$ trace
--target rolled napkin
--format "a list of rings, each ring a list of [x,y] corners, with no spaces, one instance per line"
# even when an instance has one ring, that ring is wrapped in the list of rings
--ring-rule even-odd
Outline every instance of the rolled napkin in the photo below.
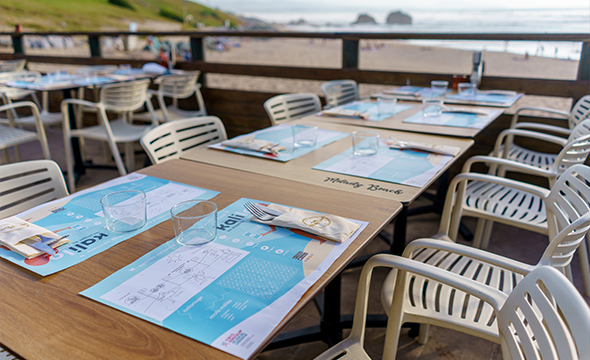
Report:
[[[16,217],[10,217],[0,220],[0,244],[22,255],[27,258],[32,258],[44,254],[53,255],[57,252],[54,249],[70,241],[44,228]]]
[[[417,97],[419,96],[418,92],[414,90],[394,89],[386,89],[388,90],[383,90],[382,93],[389,95],[393,95],[412,96]]]
[[[257,139],[253,136],[247,136],[243,137],[239,137],[223,141],[221,144],[225,146],[233,147],[243,149],[251,150],[259,152],[277,154],[278,152],[286,149],[286,147],[279,144],[273,143],[266,140]]]
[[[338,109],[334,108],[336,109],[332,109],[324,110],[320,113],[327,116],[342,117],[346,117],[355,118],[366,119],[370,118],[368,113],[364,113],[354,110],[342,109]]]
[[[299,229],[318,236],[325,239],[341,243],[345,241],[359,228],[358,224],[339,216],[328,214],[324,214],[287,207],[275,204],[268,204],[269,208],[284,213],[269,221],[261,221],[253,216],[252,221],[268,225]]]
[[[492,95],[498,95],[511,96],[515,96],[519,94],[515,91],[499,90],[477,90],[477,94]]]
[[[418,150],[433,153],[445,155],[455,156],[460,153],[460,148],[452,146],[425,143],[409,141],[406,141],[391,139],[382,140],[389,148],[398,149]]]

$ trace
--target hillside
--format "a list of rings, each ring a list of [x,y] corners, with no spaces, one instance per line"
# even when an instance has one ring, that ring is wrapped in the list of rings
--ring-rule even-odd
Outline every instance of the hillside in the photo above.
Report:
[[[239,17],[192,2],[186,0],[186,10],[192,17],[191,24],[182,24],[183,8],[183,0],[1,0],[0,5],[0,31],[11,31],[16,24],[21,24],[24,31],[82,31],[127,30],[131,21],[139,24],[139,30],[150,30],[150,24],[159,23],[178,29],[194,29],[198,23],[208,26],[222,26],[225,20],[229,19],[233,27],[242,23]],[[111,4],[113,3],[128,3],[133,9]]]

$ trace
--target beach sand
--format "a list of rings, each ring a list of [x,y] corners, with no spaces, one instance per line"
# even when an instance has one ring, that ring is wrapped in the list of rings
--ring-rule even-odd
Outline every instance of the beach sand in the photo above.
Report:
[[[206,61],[218,63],[333,68],[340,68],[342,61],[341,40],[329,39],[267,38],[235,38],[236,47],[231,47],[222,52],[206,48],[205,57]],[[409,72],[423,72],[447,74],[470,74],[472,51],[430,46],[411,45],[404,41],[377,41],[363,40],[360,44],[361,48],[359,62],[360,69]],[[519,55],[509,53],[485,52],[484,56],[485,64],[484,76],[497,76],[572,80],[576,78],[578,67],[578,61]],[[320,87],[323,81],[318,81],[216,74],[207,74],[206,86],[212,88],[279,93],[310,92],[321,94]],[[569,111],[571,107],[571,99],[539,96],[527,96],[517,103],[518,107],[532,105],[552,107]],[[138,50],[129,53],[113,49],[103,49],[103,57],[126,58],[155,59],[154,53]],[[360,84],[360,96],[368,96],[390,87],[386,85]],[[33,55],[62,55],[65,49],[26,49],[27,53]],[[81,46],[66,50],[69,56],[89,57],[89,46]],[[56,64],[31,64],[30,69],[45,72],[54,71],[64,67]],[[188,42],[188,37],[175,37],[170,40]],[[139,49],[143,49],[145,42],[140,40]],[[513,107],[506,112],[514,112]],[[406,84],[390,84],[397,86]],[[7,49],[0,49],[1,53]]]

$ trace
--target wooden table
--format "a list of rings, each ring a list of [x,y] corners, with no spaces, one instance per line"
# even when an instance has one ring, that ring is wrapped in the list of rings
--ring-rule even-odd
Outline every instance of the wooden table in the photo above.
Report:
[[[79,292],[95,284],[173,237],[172,222],[168,220],[71,268],[44,278],[29,272],[7,261],[0,260],[0,291],[2,303],[2,315],[0,319],[0,342],[23,358],[30,359],[198,359],[236,359],[230,355],[194,340],[81,296]],[[329,283],[364,246],[370,242],[401,208],[400,202],[375,197],[369,199],[365,196],[278,178],[182,160],[173,160],[138,172],[222,192],[213,199],[221,209],[242,197],[272,201],[299,207],[338,214],[342,216],[370,222],[368,226],[321,278],[313,285],[268,338],[268,342],[321,290]]]
[[[360,119],[340,117],[323,116],[309,115],[300,120],[313,123],[331,123],[346,124],[365,127],[429,134],[451,136],[465,138],[473,138],[484,129],[432,125],[409,123],[402,122],[413,115],[422,111],[422,107],[421,103],[409,101],[398,101],[398,105],[408,105],[412,107],[389,118],[379,121],[373,121]],[[494,118],[488,124],[488,126],[503,113],[503,109],[490,108],[478,106],[453,105],[452,108],[457,108],[473,110],[488,111],[493,112]]]
[[[182,155],[183,159],[206,163],[271,176],[277,178],[286,179],[367,196],[398,201],[404,204],[408,204],[412,202],[427,188],[436,181],[437,176],[433,177],[423,188],[352,176],[311,169],[311,168],[352,147],[351,137],[346,137],[333,143],[287,162],[283,162],[208,148],[202,148],[187,152]],[[441,169],[439,175],[447,169],[466,151],[473,145],[474,140],[385,130],[377,130],[382,138],[394,137],[400,140],[408,140],[447,145],[459,147],[462,151]],[[351,133],[357,130],[367,130],[365,128],[334,123],[317,122],[318,128]],[[303,119],[291,123],[295,124],[307,121]],[[339,179],[339,181],[333,181],[329,179]]]

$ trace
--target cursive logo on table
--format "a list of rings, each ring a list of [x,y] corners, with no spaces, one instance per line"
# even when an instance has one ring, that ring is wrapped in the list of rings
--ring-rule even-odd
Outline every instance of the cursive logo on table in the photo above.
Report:
[[[377,184],[372,184],[370,183],[366,185],[357,181],[349,181],[345,179],[328,177],[323,182],[329,182],[335,184],[341,184],[350,186],[355,189],[362,188],[364,187],[367,191],[373,191],[385,192],[399,195],[403,193],[403,189],[392,189],[381,186]]]

